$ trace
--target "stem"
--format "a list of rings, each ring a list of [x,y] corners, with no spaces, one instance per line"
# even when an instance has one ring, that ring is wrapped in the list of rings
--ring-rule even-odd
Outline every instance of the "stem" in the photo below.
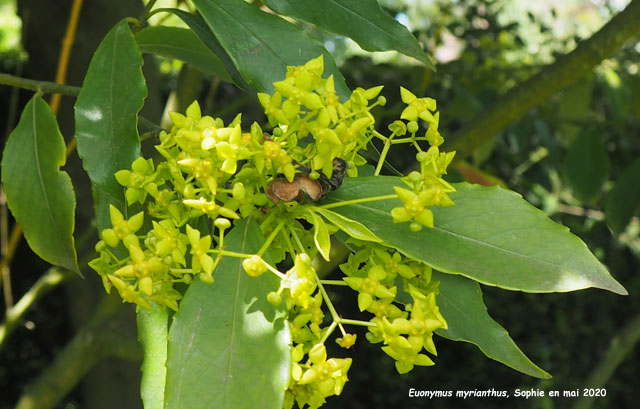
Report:
[[[31,306],[49,291],[61,283],[74,275],[72,271],[60,269],[55,267],[50,269],[42,276],[35,283],[21,298],[13,307],[8,308],[6,312],[5,321],[0,326],[0,350],[12,331],[20,322],[22,318]]]
[[[287,231],[283,230],[281,232],[284,239],[287,245],[288,250],[292,258],[294,258],[295,252],[295,250],[291,242],[290,235],[285,232]]]
[[[62,41],[62,46],[59,59],[55,81],[56,83],[61,84],[65,83],[68,64],[72,47],[74,42],[80,11],[84,0],[74,0],[66,30],[65,35]],[[57,114],[62,94],[56,93],[51,97],[50,106],[54,114]]]
[[[590,209],[586,209],[579,207],[562,204],[557,204],[557,212],[578,216],[584,216],[594,220],[601,221],[605,219],[605,214],[600,211]]]
[[[176,273],[191,274],[193,273],[193,269],[175,269],[171,268],[173,269],[169,269],[169,272],[172,273]]]
[[[284,280],[287,276],[287,275],[281,272],[274,267],[272,266],[263,259],[261,259],[262,261],[269,270],[282,280],[283,278]]]
[[[371,327],[375,327],[378,326],[374,323],[367,321],[356,320],[350,319],[345,319],[341,318],[340,321],[341,324],[352,325],[364,326]]]
[[[328,294],[323,286],[321,280],[316,276],[318,275],[314,274],[316,282],[326,304],[335,323],[339,322],[340,321],[340,317],[334,307],[330,299]]]
[[[382,168],[384,162],[391,146],[392,142],[391,140],[387,140],[384,145],[379,160],[378,158],[378,163],[374,173],[374,177],[379,175]]]
[[[341,280],[320,280],[320,282],[324,285],[329,285],[344,286],[348,286],[348,284]]]
[[[373,129],[373,135],[384,141],[384,145],[377,164],[374,174],[374,176],[378,176],[380,172],[385,161],[387,155],[392,144],[393,139],[396,135],[394,131],[388,138]]]
[[[385,200],[394,199],[398,198],[396,194],[392,194],[390,195],[386,195],[357,199],[350,200],[327,204],[318,207],[325,209],[329,209],[349,205],[369,202]]]
[[[0,283],[4,283],[4,290],[5,302],[7,309],[11,307],[12,301],[9,266],[19,242],[22,237],[22,228],[16,223],[12,229],[8,243],[6,245],[6,251],[2,256],[2,260],[0,263]]]
[[[276,211],[271,211],[267,216],[262,222],[260,225],[260,230],[263,231],[265,230],[266,226],[268,226],[271,222],[271,218],[272,220],[275,216]]]
[[[419,141],[427,141],[429,140],[425,137],[409,137],[405,138],[402,138],[391,141],[391,144],[410,143],[410,142]]]
[[[320,341],[317,343],[322,344],[326,343],[325,342],[329,337],[338,325],[339,325],[337,321],[333,321],[327,329],[327,330]]]
[[[215,249],[211,249],[206,253],[211,253],[218,254],[222,256],[227,256],[241,258],[249,258],[253,256],[253,254],[249,254],[230,251],[226,250]]]
[[[81,88],[73,86],[59,84],[54,82],[46,81],[38,81],[24,78],[2,73],[0,73],[0,84],[26,89],[46,94],[57,93],[63,95],[76,97],[79,93]]]
[[[293,228],[289,228],[290,232],[299,248],[299,250],[301,253],[305,253],[306,252],[304,247],[300,239],[297,234]]]
[[[76,86],[66,85],[48,81],[38,81],[2,73],[0,73],[0,85],[6,85],[18,88],[25,89],[46,94],[60,94],[66,96],[77,97],[80,92],[81,88]],[[139,120],[140,124],[154,131],[159,131],[164,129],[144,117],[139,116]]]
[[[266,251],[270,245],[284,225],[286,223],[287,219],[283,218],[274,229],[266,240],[265,242],[257,253],[257,255],[262,256]]]

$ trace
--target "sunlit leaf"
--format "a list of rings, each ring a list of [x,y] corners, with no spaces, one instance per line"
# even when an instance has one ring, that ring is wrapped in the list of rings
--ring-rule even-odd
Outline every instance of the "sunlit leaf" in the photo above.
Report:
[[[268,304],[265,294],[278,288],[278,279],[268,272],[257,278],[249,277],[242,268],[242,258],[225,257],[214,273],[214,283],[209,285],[196,280],[191,284],[171,325],[167,366],[166,409],[193,408],[245,409],[264,408],[281,409],[290,373],[289,331],[284,319],[284,309]],[[258,252],[264,241],[254,219],[246,219],[239,222],[225,238],[225,248],[230,251],[249,253]],[[269,262],[267,253],[262,257]]]
[[[530,292],[564,292],[592,287],[601,288],[620,294],[627,294],[626,290],[615,280],[581,240],[569,232],[567,228],[551,221],[543,212],[524,201],[519,194],[497,187],[485,187],[463,183],[454,185],[458,191],[450,195],[456,205],[448,208],[433,207],[435,227],[412,233],[407,223],[394,224],[389,212],[402,202],[396,199],[367,202],[330,208],[334,211],[363,224],[388,245],[395,247],[411,258],[422,261],[440,271],[453,274],[460,274],[484,284]],[[328,196],[325,203],[337,203],[362,198],[393,194],[393,187],[403,185],[398,177],[370,177],[344,180],[342,187]]]

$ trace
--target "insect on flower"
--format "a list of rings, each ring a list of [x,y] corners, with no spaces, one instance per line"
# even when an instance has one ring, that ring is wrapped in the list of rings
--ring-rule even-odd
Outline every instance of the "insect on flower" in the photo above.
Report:
[[[293,181],[289,182],[285,177],[278,177],[271,181],[267,187],[266,194],[268,198],[276,204],[281,201],[288,202],[295,200],[302,202],[307,197],[312,201],[320,200],[330,192],[339,188],[341,185],[347,169],[347,165],[346,161],[340,158],[333,159],[333,170],[330,179],[323,174],[316,180],[311,179],[308,175],[309,171],[296,174]]]

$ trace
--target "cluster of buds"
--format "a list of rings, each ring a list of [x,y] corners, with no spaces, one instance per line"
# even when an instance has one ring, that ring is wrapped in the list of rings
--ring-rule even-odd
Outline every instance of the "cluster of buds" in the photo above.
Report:
[[[452,187],[441,178],[454,155],[438,151],[443,139],[437,131],[439,115],[431,98],[418,98],[402,87],[401,96],[407,107],[390,127],[390,137],[376,131],[372,108],[386,105],[380,87],[357,89],[343,103],[335,92],[333,76],[323,78],[323,61],[321,56],[302,66],[288,68],[285,80],[274,83],[274,94],[257,94],[271,128],[267,134],[257,122],[244,131],[240,114],[226,125],[222,119],[202,115],[197,101],[188,107],[185,114],[170,113],[173,125],[169,132],[161,132],[156,150],[163,160],[137,158],[129,169],[119,170],[114,177],[125,189],[127,205],[145,210],[126,218],[123,209],[110,208],[111,228],[104,229],[96,248],[100,255],[89,264],[99,273],[108,292],[115,286],[123,300],[147,308],[155,306],[177,310],[182,293],[174,287],[177,283],[189,284],[194,278],[214,284],[217,265],[223,257],[243,257],[242,266],[250,277],[273,272],[280,280],[279,287],[265,295],[271,304],[286,307],[292,338],[292,372],[284,407],[320,407],[328,396],[341,394],[352,359],[327,357],[325,343],[337,328],[342,334],[335,340],[343,349],[352,347],[357,337],[344,329],[345,325],[367,325],[369,342],[383,342],[383,351],[396,360],[398,372],[405,373],[415,366],[433,364],[423,350],[434,355],[433,330],[447,326],[436,305],[437,283],[431,281],[430,268],[380,244],[358,241],[359,248],[342,267],[344,280],[321,280],[311,263],[316,256],[329,260],[332,235],[339,229],[313,203],[340,187],[343,176],[355,177],[366,161],[359,153],[376,138],[385,145],[375,173],[379,174],[389,148],[394,143],[413,143],[421,169],[402,179],[408,188],[395,188],[401,205],[390,212],[395,222],[409,222],[412,230],[433,226],[432,205],[450,206]],[[233,227],[234,220],[252,217],[258,222],[266,243],[258,254],[246,255],[224,251],[224,233]],[[325,288],[330,285],[347,285],[357,292],[360,311],[372,314],[369,321],[342,318],[335,310]],[[429,127],[423,135],[418,135],[421,120]],[[325,312],[331,314],[331,323],[326,326]],[[421,150],[421,141],[430,144],[426,151]],[[262,258],[267,251],[272,265]]]

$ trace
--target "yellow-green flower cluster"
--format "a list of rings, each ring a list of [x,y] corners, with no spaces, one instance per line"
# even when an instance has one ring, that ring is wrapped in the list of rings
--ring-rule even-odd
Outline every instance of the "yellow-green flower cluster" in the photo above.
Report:
[[[447,173],[447,168],[455,156],[455,152],[440,152],[439,147],[444,141],[438,130],[439,120],[439,112],[433,112],[436,108],[436,101],[431,98],[419,98],[405,88],[401,88],[401,100],[408,105],[401,114],[401,118],[411,121],[405,128],[412,134],[412,139],[416,139],[416,133],[419,128],[415,121],[421,119],[426,122],[428,127],[423,138],[430,144],[430,148],[425,152],[416,144],[419,150],[415,158],[420,163],[420,172],[414,171],[402,179],[410,189],[398,187],[393,188],[404,206],[393,208],[391,214],[395,223],[412,221],[410,228],[414,231],[419,231],[424,227],[433,227],[434,223],[433,213],[429,207],[436,205],[446,207],[454,204],[447,194],[456,191],[453,187],[441,177]],[[404,124],[400,121],[395,121],[395,127]]]
[[[446,322],[440,313],[436,303],[436,296],[438,292],[438,282],[431,281],[431,268],[421,263],[408,259],[396,251],[378,244],[367,243],[362,249],[350,256],[347,262],[340,266],[347,276],[342,279],[351,287],[358,292],[358,303],[360,310],[370,312],[373,316],[370,321],[373,325],[368,327],[367,339],[373,343],[384,342],[382,350],[396,361],[396,367],[399,373],[409,372],[416,365],[428,366],[434,363],[423,351],[423,349],[436,356],[436,350],[433,341],[433,331],[439,328],[447,328]],[[405,297],[412,299],[411,303],[406,304],[403,311],[396,304],[398,290],[396,286],[398,280],[402,281]]]
[[[377,97],[383,86],[367,89],[357,88],[346,102],[342,103],[336,93],[333,76],[322,78],[324,67],[323,58],[320,56],[299,67],[289,67],[285,79],[274,83],[275,93],[271,95],[259,93],[258,98],[264,108],[271,126],[282,131],[272,139],[280,144],[292,159],[309,166],[312,171],[322,172],[330,178],[333,167],[333,160],[338,156],[349,163],[349,176],[357,176],[357,167],[366,162],[357,152],[366,146],[373,136],[372,131],[375,120],[370,111],[373,107],[386,104],[384,97]],[[298,142],[309,136],[312,136],[313,143],[302,146]],[[280,163],[287,163],[283,158]],[[282,172],[290,179],[286,172]]]
[[[296,402],[301,409],[308,405],[309,409],[316,409],[323,405],[327,397],[334,395],[340,395],[345,384],[348,380],[347,373],[352,362],[351,358],[332,358],[328,360],[325,345],[320,343],[313,346],[308,353],[310,363],[304,364],[300,363],[304,355],[301,344],[297,345],[292,352],[293,367],[291,377],[292,385],[285,395],[284,409],[291,409]]]
[[[137,158],[129,168],[116,172],[115,179],[124,187],[128,209],[144,209],[128,217],[126,209],[110,208],[111,227],[103,230],[96,248],[100,255],[89,264],[99,273],[108,292],[115,286],[123,300],[150,309],[153,304],[178,310],[182,293],[173,287],[178,283],[188,284],[195,278],[214,284],[215,271],[222,257],[243,257],[242,266],[250,277],[273,272],[281,283],[265,296],[271,304],[286,307],[292,342],[292,372],[284,407],[319,408],[329,396],[341,394],[352,359],[327,357],[325,343],[337,327],[341,334],[335,341],[346,350],[356,343],[356,335],[346,332],[344,325],[367,325],[369,342],[383,343],[382,350],[395,360],[399,373],[409,372],[414,366],[434,364],[425,352],[434,356],[433,331],[447,326],[436,305],[438,283],[431,281],[431,268],[383,245],[355,240],[356,250],[341,267],[345,274],[343,280],[323,283],[311,262],[319,255],[328,260],[332,236],[340,227],[325,219],[312,203],[340,186],[346,161],[348,177],[356,177],[365,160],[359,153],[376,137],[385,145],[375,172],[377,176],[391,144],[410,143],[416,147],[420,169],[402,179],[408,188],[394,188],[401,205],[391,211],[394,222],[410,222],[411,230],[434,226],[432,206],[452,206],[448,193],[455,189],[442,178],[454,155],[438,150],[443,141],[438,131],[439,114],[432,98],[419,98],[401,87],[401,98],[407,105],[400,118],[390,124],[388,138],[376,131],[372,108],[386,105],[381,86],[368,89],[358,88],[342,102],[335,91],[333,76],[325,77],[322,55],[301,66],[288,68],[285,79],[274,84],[274,94],[257,94],[271,128],[268,133],[256,122],[243,131],[240,114],[226,125],[222,119],[203,115],[197,102],[190,105],[185,114],[171,113],[172,129],[161,132],[156,149],[162,160]],[[254,216],[267,243],[256,255],[226,252],[223,238],[236,220]],[[341,318],[331,303],[326,287],[337,282],[357,291],[359,310],[372,314],[368,322]],[[421,120],[428,126],[423,136],[418,134]],[[430,147],[424,152],[419,144],[425,140]],[[341,165],[338,181],[334,173],[336,164]],[[330,312],[330,324],[324,314]]]

